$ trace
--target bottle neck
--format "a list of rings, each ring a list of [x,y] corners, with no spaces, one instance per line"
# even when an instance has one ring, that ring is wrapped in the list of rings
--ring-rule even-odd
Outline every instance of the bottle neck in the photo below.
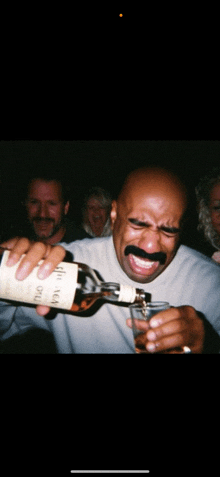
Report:
[[[136,293],[135,302],[139,302],[142,303],[148,301],[149,301],[149,297],[151,296],[142,289],[136,289]],[[148,296],[148,298],[145,297]]]
[[[145,294],[144,290],[138,289],[132,286],[113,283],[102,283],[100,288],[103,294],[103,297],[108,301],[122,302],[126,303],[143,302],[145,299]]]

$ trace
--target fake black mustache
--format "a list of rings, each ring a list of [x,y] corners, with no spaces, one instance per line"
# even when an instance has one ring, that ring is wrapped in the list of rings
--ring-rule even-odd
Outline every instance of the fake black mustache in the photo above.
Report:
[[[167,256],[166,255],[164,252],[156,252],[152,254],[149,254],[143,250],[135,246],[131,245],[130,245],[125,248],[125,256],[126,256],[131,253],[132,254],[139,257],[148,259],[153,261],[157,261],[161,264],[163,265],[166,261]]]

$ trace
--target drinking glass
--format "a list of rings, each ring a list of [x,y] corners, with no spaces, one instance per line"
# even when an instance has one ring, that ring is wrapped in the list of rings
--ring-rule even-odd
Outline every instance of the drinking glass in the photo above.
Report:
[[[149,354],[144,345],[139,344],[135,341],[137,337],[144,332],[136,328],[136,320],[149,321],[151,317],[162,311],[170,308],[170,304],[168,302],[158,301],[153,302],[149,302],[143,305],[139,304],[133,304],[129,306],[131,315],[132,322],[133,336],[134,334],[135,352],[139,354]]]
[[[133,304],[129,306],[131,314],[133,333],[134,337],[135,351],[138,354],[142,353],[149,354],[144,345],[138,343],[137,338],[140,334],[145,333],[137,328],[136,324],[138,323],[135,320],[149,321],[151,317],[155,315],[161,311],[171,308],[170,304],[168,302],[158,301],[151,302],[140,304]],[[188,346],[184,346],[179,348],[173,349],[173,352],[184,354],[191,354],[192,352]],[[164,354],[168,353],[165,350],[163,353]]]

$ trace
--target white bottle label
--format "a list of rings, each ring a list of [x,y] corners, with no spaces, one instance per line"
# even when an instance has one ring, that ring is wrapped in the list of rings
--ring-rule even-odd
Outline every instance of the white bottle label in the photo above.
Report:
[[[5,251],[3,255],[0,270],[0,295],[1,299],[11,300],[38,305],[46,305],[54,308],[58,308],[70,310],[74,301],[78,272],[78,268],[77,264],[61,262],[49,277],[43,280],[37,277],[38,268],[42,261],[38,264],[27,278],[21,281],[15,278],[15,273],[23,256],[15,266],[9,267],[5,265],[9,255],[10,251]]]

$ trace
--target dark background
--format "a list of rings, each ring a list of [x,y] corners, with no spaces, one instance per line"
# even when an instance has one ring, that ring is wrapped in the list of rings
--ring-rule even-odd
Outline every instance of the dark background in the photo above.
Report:
[[[214,48],[218,43],[218,12],[206,7],[193,10],[189,7],[156,6],[154,14],[132,7],[129,12],[126,2],[126,10],[122,7],[116,9],[107,4],[92,15],[87,6],[81,5],[81,15],[63,5],[48,10],[33,6],[34,12],[20,5],[11,7],[7,16],[2,14],[3,35],[1,64],[2,68],[1,137],[5,139],[30,138],[112,138],[219,138],[218,114],[219,110],[218,57]],[[216,436],[218,409],[214,397],[218,395],[219,368],[215,369],[214,361],[207,362],[208,357],[184,357],[176,363],[152,357],[150,364],[139,360],[133,366],[125,359],[110,357],[107,368],[107,357],[102,357],[102,370],[99,358],[86,360],[75,356],[58,365],[54,360],[36,359],[36,369],[32,360],[21,362],[16,355],[16,367],[15,360],[2,364],[2,374],[6,376],[2,407],[7,418],[3,420],[9,434],[2,431],[4,445],[2,453],[10,476],[13,469],[29,476],[44,468],[45,475],[57,475],[54,470],[60,466],[60,475],[70,475],[70,469],[103,468],[133,468],[152,469],[151,475],[176,475],[185,471],[185,475],[214,474],[218,464],[214,456],[218,455]],[[38,142],[26,141],[0,142],[0,170],[3,190],[1,207],[8,218],[18,216],[23,177],[36,161],[59,162],[72,181],[72,217],[78,215],[82,195],[88,186],[99,183],[116,195],[126,172],[149,161],[172,166],[185,176],[192,191],[198,178],[220,160],[219,141],[116,141]],[[153,469],[161,466],[161,472],[154,474]],[[92,28],[86,27],[85,14]],[[24,428],[24,419],[27,415],[28,426]],[[119,11],[124,13],[123,20],[118,17]],[[29,467],[28,474],[24,473],[24,465]],[[169,471],[174,464],[174,473]],[[90,422],[91,415],[95,422]]]
[[[206,140],[80,140],[73,141],[66,140],[13,140],[9,141],[0,141],[0,171],[2,195],[1,206],[1,223],[3,227],[11,221],[19,221],[19,216],[24,189],[25,179],[32,169],[43,164],[52,169],[58,170],[69,182],[71,191],[70,195],[71,203],[69,217],[79,224],[81,219],[81,206],[84,195],[91,186],[101,186],[108,190],[114,199],[116,198],[125,177],[132,170],[143,165],[154,164],[168,167],[178,173],[187,184],[191,194],[191,226],[188,231],[192,239],[192,228],[196,226],[197,220],[194,189],[200,177],[209,171],[213,166],[220,165],[220,141]]]

